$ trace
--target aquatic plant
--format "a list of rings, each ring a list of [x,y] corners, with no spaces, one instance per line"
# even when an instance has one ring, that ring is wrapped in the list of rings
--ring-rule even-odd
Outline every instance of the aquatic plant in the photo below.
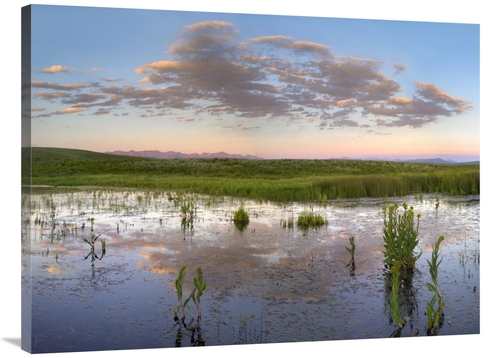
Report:
[[[171,308],[174,314],[174,319],[177,323],[179,321],[184,324],[185,316],[185,309],[188,303],[191,298],[191,294],[187,299],[183,301],[183,281],[185,277],[186,266],[184,264],[179,271],[178,276],[175,282],[175,286],[179,303],[179,305],[175,308]],[[179,317],[179,313],[182,315]]]
[[[196,205],[195,200],[191,197],[189,197],[180,199],[181,223],[181,229],[185,234],[186,230],[192,233],[194,229],[194,219],[196,215]]]
[[[327,219],[322,216],[318,214],[315,214],[312,209],[311,211],[303,211],[299,216],[297,220],[297,226],[303,229],[307,229],[310,227],[317,227],[325,225],[329,224],[328,223]]]
[[[201,321],[201,297],[206,288],[206,281],[204,280],[203,273],[201,267],[197,267],[196,270],[197,275],[193,280],[194,286],[189,296],[183,301],[183,283],[186,273],[186,265],[183,265],[179,271],[178,276],[175,282],[175,288],[177,293],[177,297],[179,304],[176,308],[171,308],[174,314],[174,319],[176,322],[180,322],[185,326],[185,310],[188,309],[189,311],[188,303],[192,300],[195,304],[197,311],[197,322]]]
[[[349,239],[350,247],[345,247],[348,252],[349,252],[351,256],[351,260],[354,260],[355,244],[355,237],[353,236],[349,236]]]
[[[243,206],[242,204],[234,214],[233,219],[235,225],[240,231],[244,229],[248,225],[250,220],[248,214],[245,210]]]
[[[201,319],[201,306],[200,308],[201,297],[203,293],[206,288],[206,282],[203,277],[203,273],[201,267],[197,267],[196,272],[197,270],[197,275],[194,279],[194,287],[192,291],[190,296],[194,303],[195,303],[197,310],[197,321],[199,322]]]
[[[294,225],[294,220],[293,216],[289,216],[287,220],[283,219],[280,220],[280,225],[282,228],[286,228],[293,229]]]
[[[413,271],[417,260],[422,254],[422,252],[416,254],[415,249],[419,242],[418,238],[419,232],[419,226],[420,214],[417,214],[416,224],[415,221],[413,207],[403,203],[404,212],[400,215],[398,212],[398,205],[394,204],[388,207],[383,207],[384,221],[383,233],[384,245],[384,262],[387,266],[392,268],[396,262],[400,263],[399,268],[403,270]]]
[[[90,220],[91,225],[90,230],[91,236],[89,240],[88,240],[84,238],[83,240],[90,245],[90,250],[89,254],[83,259],[85,260],[89,257],[91,257],[92,267],[93,269],[94,267],[94,262],[96,259],[101,260],[103,260],[102,259],[106,253],[106,244],[105,240],[102,239],[100,240],[101,244],[101,254],[102,255],[98,256],[95,250],[95,246],[96,242],[101,235],[96,235],[94,232],[94,220],[93,216]]]
[[[440,236],[434,244],[430,262],[428,259],[429,271],[431,277],[432,283],[427,283],[428,290],[433,293],[433,297],[428,302],[426,311],[427,319],[427,323],[426,327],[429,333],[430,329],[437,328],[441,324],[444,317],[444,308],[445,304],[442,296],[439,291],[437,277],[438,279],[438,268],[443,258],[439,258],[440,252],[440,246],[444,239],[444,236]]]
[[[400,261],[396,261],[393,266],[392,265],[390,270],[391,278],[391,294],[389,300],[389,312],[392,319],[397,325],[400,329],[404,327],[404,322],[400,315],[399,310],[399,297],[400,275],[400,269],[401,263]]]

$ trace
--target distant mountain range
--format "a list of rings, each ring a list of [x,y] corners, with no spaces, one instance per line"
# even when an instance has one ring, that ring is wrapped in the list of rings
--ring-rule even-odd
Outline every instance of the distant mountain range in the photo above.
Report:
[[[252,155],[230,154],[225,152],[209,153],[205,152],[200,154],[196,153],[184,153],[172,151],[162,152],[157,150],[153,150],[133,151],[135,150],[123,151],[118,150],[105,153],[119,155],[163,159],[190,158],[230,158],[243,159],[260,160],[265,159],[260,157]],[[371,160],[382,161],[405,162],[421,163],[444,164],[458,164],[460,163],[452,160],[445,160],[441,158],[404,159],[382,158],[355,158],[344,157],[340,158],[331,158],[332,160],[336,159],[347,160]],[[479,161],[475,161],[467,163],[479,163]]]
[[[427,158],[415,159],[383,158],[359,158],[358,160],[367,160],[382,161],[403,162],[420,163],[443,164],[479,164],[479,161],[463,162],[459,162],[452,160],[447,160],[440,158]],[[339,159],[350,160],[355,160],[352,158],[344,157]],[[334,159],[336,158],[331,158]]]
[[[132,150],[128,151],[119,151],[105,152],[108,154],[142,157],[162,159],[190,158],[226,158],[249,159],[264,159],[259,157],[251,155],[230,154],[225,152],[209,153],[200,153],[202,154],[194,153],[189,154],[173,151],[163,152],[156,150],[151,150],[137,151]]]

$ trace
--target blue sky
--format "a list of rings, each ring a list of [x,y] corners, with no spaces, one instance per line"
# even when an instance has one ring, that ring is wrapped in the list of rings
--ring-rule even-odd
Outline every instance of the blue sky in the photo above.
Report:
[[[32,117],[32,145],[37,146],[54,146],[102,151],[123,150],[169,150],[193,153],[225,151],[229,153],[252,154],[267,158],[304,158],[365,157],[401,158],[439,157],[457,160],[478,160],[479,153],[479,24],[469,24],[347,19],[326,17],[234,14],[224,13],[34,5],[32,15],[32,54],[31,83],[31,101],[26,101],[23,115]]]

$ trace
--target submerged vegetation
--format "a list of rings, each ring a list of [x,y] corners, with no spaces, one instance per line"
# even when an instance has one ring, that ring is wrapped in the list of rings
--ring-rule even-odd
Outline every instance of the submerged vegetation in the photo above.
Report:
[[[92,186],[134,188],[162,189],[221,196],[229,196],[261,200],[284,201],[323,201],[342,198],[377,197],[401,196],[416,193],[439,193],[445,195],[459,195],[480,194],[480,175],[479,164],[440,164],[352,160],[293,160],[289,159],[273,160],[223,159],[158,159],[123,156],[69,149],[47,148],[31,148],[31,176],[23,175],[24,184],[62,186]]]

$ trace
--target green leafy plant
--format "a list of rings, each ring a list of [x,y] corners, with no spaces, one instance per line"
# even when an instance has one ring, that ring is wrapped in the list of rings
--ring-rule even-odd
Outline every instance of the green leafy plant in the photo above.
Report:
[[[238,230],[242,231],[244,229],[248,226],[250,219],[249,221],[249,216],[242,205],[238,208],[238,209],[234,214],[233,219],[234,223]]]
[[[429,267],[429,272],[431,277],[432,283],[427,283],[428,290],[433,293],[433,296],[427,304],[426,314],[427,316],[427,330],[429,331],[434,328],[438,327],[444,316],[444,308],[445,304],[442,296],[439,291],[437,277],[438,279],[438,268],[442,260],[442,256],[440,259],[440,245],[444,240],[444,236],[440,236],[433,246],[431,261],[427,260]]]
[[[90,230],[91,236],[89,240],[88,240],[84,238],[83,240],[90,245],[90,250],[89,254],[83,259],[85,260],[91,256],[92,268],[94,268],[94,262],[96,259],[101,260],[105,256],[106,252],[106,244],[105,240],[102,239],[100,240],[101,244],[101,253],[100,257],[96,252],[95,249],[95,245],[97,241],[101,235],[96,235],[94,232],[94,218],[90,218],[91,226]]]
[[[206,288],[206,282],[204,279],[202,269],[198,266],[196,270],[197,271],[197,275],[194,279],[194,287],[192,291],[190,296],[194,303],[195,303],[197,310],[197,321],[199,322],[201,319],[201,306],[200,308],[201,297],[203,293]]]
[[[177,307],[171,309],[174,314],[174,320],[181,323],[181,324],[185,325],[185,310],[188,309],[189,310],[188,304],[191,300],[195,303],[197,311],[197,322],[201,321],[201,297],[206,288],[206,284],[201,267],[197,267],[196,270],[197,275],[193,280],[194,286],[190,294],[187,298],[183,300],[183,283],[186,273],[186,267],[184,264],[179,271],[178,276],[175,282],[175,287],[177,294],[177,298],[179,303]]]
[[[383,207],[384,221],[383,235],[384,243],[384,262],[387,266],[392,268],[397,261],[400,261],[400,270],[406,270],[413,271],[415,267],[416,262],[422,254],[422,252],[416,253],[415,250],[419,242],[418,238],[419,232],[419,226],[420,214],[417,215],[416,224],[415,221],[415,215],[412,206],[408,207],[407,203],[403,203],[404,212],[400,215],[398,212],[398,205],[394,204],[388,207]]]
[[[191,298],[191,294],[187,299],[183,301],[183,281],[185,277],[186,271],[186,267],[184,264],[179,271],[178,276],[175,282],[175,286],[177,293],[177,297],[180,304],[175,308],[170,309],[174,312],[174,319],[176,322],[179,321],[184,324],[185,316],[185,309],[188,303]],[[180,312],[180,317],[178,316]]]
[[[354,260],[355,246],[355,238],[354,236],[350,236],[349,239],[350,247],[345,247],[348,252],[349,252],[351,256],[351,260]]]

